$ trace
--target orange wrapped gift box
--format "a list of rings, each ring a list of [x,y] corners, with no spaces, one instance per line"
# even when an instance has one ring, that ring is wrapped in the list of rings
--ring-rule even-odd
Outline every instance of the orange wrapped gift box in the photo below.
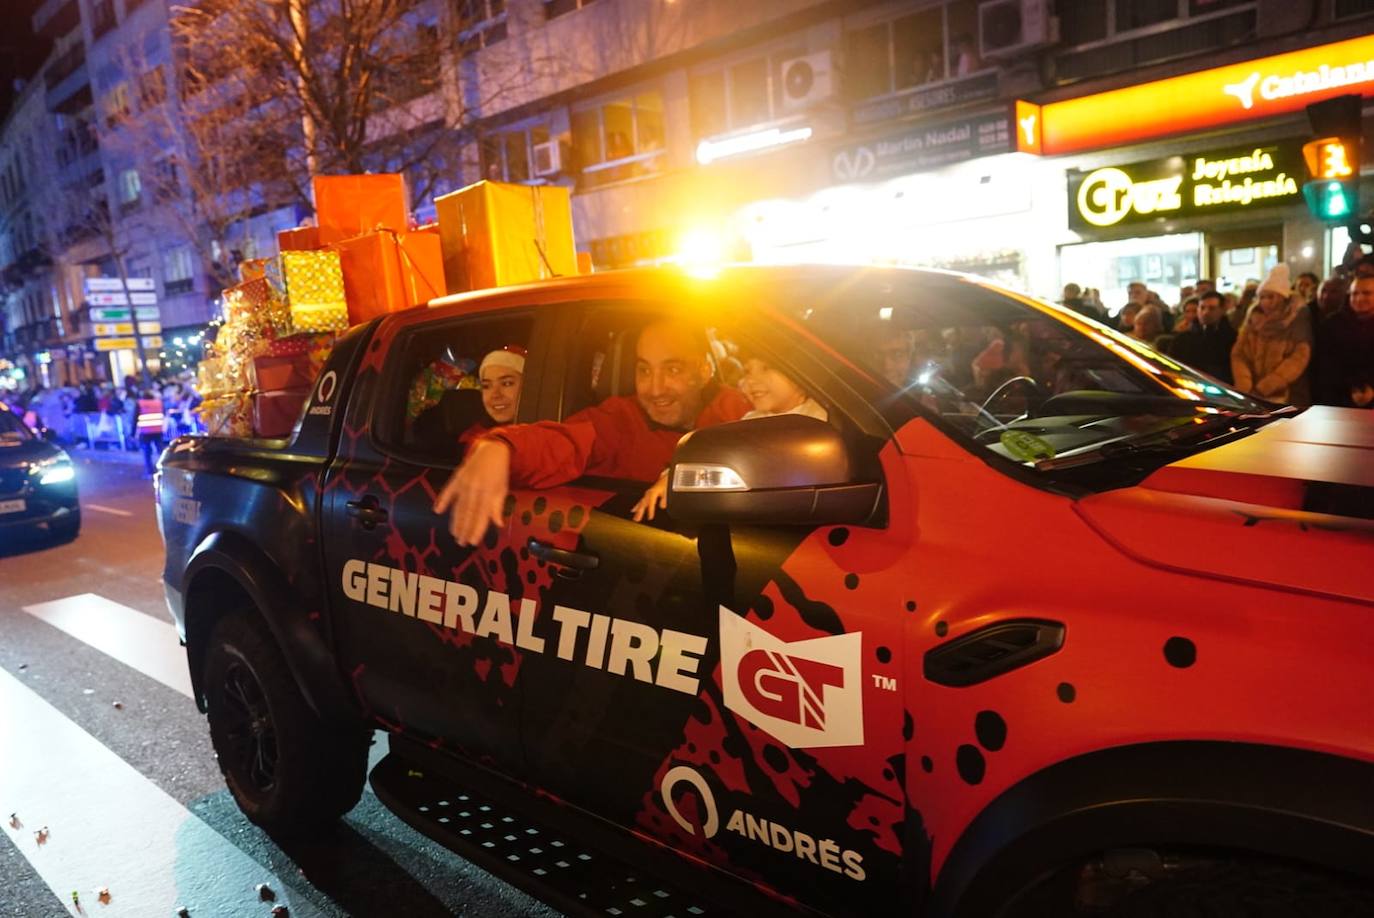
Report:
[[[369,233],[380,228],[401,232],[409,228],[409,211],[404,177],[399,174],[369,174],[365,175],[319,175],[312,177],[317,226],[326,231],[333,230],[347,237]],[[338,240],[325,238],[327,244]]]
[[[443,263],[439,236],[431,231],[401,232],[379,231],[346,240],[333,245],[340,255],[350,324],[358,324],[383,314],[422,304],[445,293]]]
[[[502,285],[530,282],[554,276],[570,276],[578,273],[569,189],[558,186],[531,186],[482,181],[435,199],[442,244],[447,292],[454,293]]]

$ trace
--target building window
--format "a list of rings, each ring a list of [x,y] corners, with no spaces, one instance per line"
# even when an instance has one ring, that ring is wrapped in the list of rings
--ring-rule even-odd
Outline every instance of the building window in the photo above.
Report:
[[[188,292],[194,290],[195,263],[194,251],[190,245],[179,245],[163,254],[163,269],[164,291],[168,296]]]
[[[1097,76],[1231,46],[1250,40],[1256,31],[1256,0],[1060,0],[1057,8],[1063,49],[1056,58],[1056,80],[1061,83]]]
[[[98,38],[115,27],[116,21],[113,0],[96,0],[91,9],[91,16],[93,36]]]
[[[132,209],[139,204],[142,193],[142,187],[139,172],[135,169],[127,169],[120,172],[118,179],[118,191],[121,208],[125,210]]]
[[[460,50],[464,54],[473,52],[501,41],[507,37],[506,0],[457,0]]]
[[[1374,14],[1374,0],[1335,0],[1333,13],[1335,18],[1339,19],[1364,15]]]
[[[595,0],[544,0],[545,17],[550,20],[559,16],[572,12],[590,5]]]
[[[164,68],[160,65],[140,75],[139,80],[139,94],[141,107],[146,108],[155,107],[166,100],[166,89]]]
[[[102,101],[106,127],[113,127],[129,116],[130,112],[130,96],[128,82],[119,82],[105,96]]]
[[[655,173],[660,170],[665,141],[662,98],[656,90],[610,101],[594,108],[573,112],[571,119],[573,145],[583,186],[595,186]]]
[[[849,31],[846,35],[846,56],[849,92],[853,100],[867,99],[980,73],[989,68],[978,56],[978,14],[975,0],[958,0],[939,6],[931,7],[885,22]]]
[[[552,135],[548,125],[537,125],[524,129],[507,131],[486,136],[481,145],[483,176],[490,180],[512,182],[527,182],[563,172],[563,153],[558,138]]]
[[[787,114],[783,105],[783,84],[781,69],[785,62],[802,55],[803,51],[794,49],[736,63],[720,69],[691,75],[689,82],[689,95],[692,124],[696,138],[706,137],[748,128],[780,118]]]

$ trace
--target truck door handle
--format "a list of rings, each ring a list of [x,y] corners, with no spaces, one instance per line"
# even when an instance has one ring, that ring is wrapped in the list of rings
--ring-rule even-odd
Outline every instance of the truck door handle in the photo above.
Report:
[[[373,495],[367,495],[363,499],[355,501],[348,501],[345,505],[350,516],[357,518],[364,529],[374,529],[378,523],[386,522],[389,517],[388,512],[380,507],[378,500]]]
[[[555,568],[556,575],[569,579],[578,579],[584,571],[596,570],[599,566],[599,557],[591,554],[569,551],[531,537],[526,544],[531,555]]]

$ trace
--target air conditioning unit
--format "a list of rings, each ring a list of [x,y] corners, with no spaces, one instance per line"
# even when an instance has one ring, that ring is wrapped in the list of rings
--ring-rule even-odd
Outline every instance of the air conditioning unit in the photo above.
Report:
[[[984,58],[994,58],[1018,55],[1032,49],[1054,44],[1058,39],[1058,21],[1051,15],[1050,0],[991,0],[978,6],[980,54]]]
[[[533,145],[533,174],[540,177],[552,175],[560,172],[562,167],[559,143],[556,139]]]
[[[780,70],[782,83],[782,110],[795,112],[831,98],[835,90],[832,67],[832,57],[829,49],[807,55],[786,59],[781,62]]]

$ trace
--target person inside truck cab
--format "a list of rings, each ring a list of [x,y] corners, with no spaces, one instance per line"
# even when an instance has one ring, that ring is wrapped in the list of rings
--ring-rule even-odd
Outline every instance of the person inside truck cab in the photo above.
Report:
[[[828,411],[789,376],[760,356],[741,349],[738,356],[743,368],[743,375],[739,387],[749,400],[752,407],[740,420],[750,420],[788,414],[796,414],[814,418],[823,422],[828,421]],[[657,511],[666,508],[668,472],[666,467],[633,508],[631,517],[637,522],[654,519]]]
[[[502,525],[502,508],[509,487],[550,488],[588,474],[653,482],[668,463],[680,436],[692,429],[740,419],[751,407],[741,391],[720,385],[715,378],[707,335],[701,326],[665,319],[652,322],[640,331],[635,346],[634,395],[614,395],[559,422],[540,422],[496,428],[477,439],[434,502],[435,513],[450,513],[450,530],[459,545],[472,545],[482,538],[489,524]]]
[[[489,352],[482,360],[478,372],[483,406],[493,425],[504,425],[514,421],[518,408],[523,382],[525,355],[523,348],[511,346]]]

